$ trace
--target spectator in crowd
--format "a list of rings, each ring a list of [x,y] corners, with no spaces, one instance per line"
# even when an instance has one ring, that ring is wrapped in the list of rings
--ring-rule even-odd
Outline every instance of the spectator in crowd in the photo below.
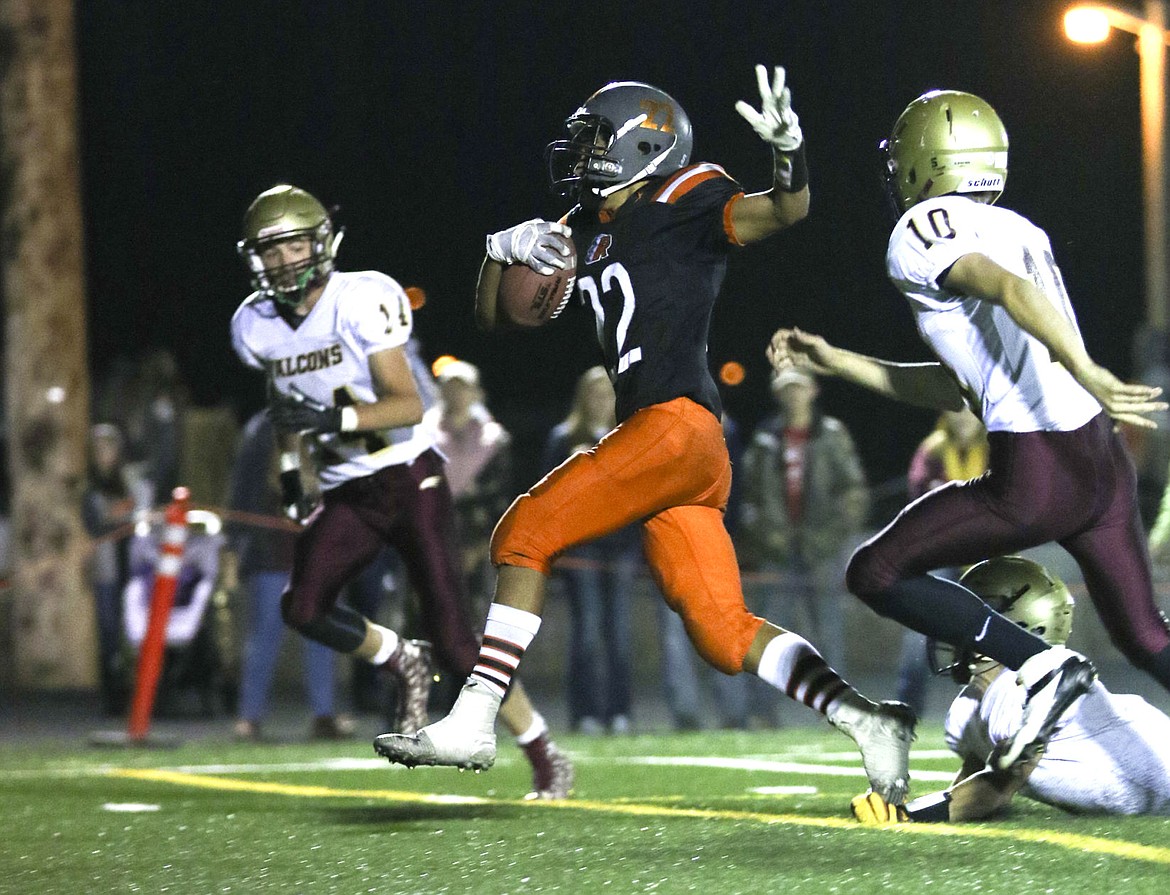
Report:
[[[248,421],[239,444],[231,482],[230,509],[255,517],[232,521],[229,526],[230,550],[225,553],[224,581],[229,590],[236,590],[237,581],[247,599],[247,621],[242,661],[238,714],[233,733],[241,740],[260,740],[285,629],[281,614],[281,596],[287,586],[293,557],[293,544],[300,526],[283,517],[277,446],[274,428],[263,410]],[[313,718],[310,730],[310,739],[339,739],[353,734],[353,721],[335,712],[335,654],[328,646],[303,638],[303,681]]]
[[[447,460],[446,474],[455,503],[457,528],[463,555],[463,567],[468,587],[471,617],[477,618],[486,613],[494,575],[489,556],[489,546],[492,530],[514,496],[512,489],[511,437],[505,428],[493,418],[485,403],[478,369],[466,361],[450,360],[436,371],[440,400],[424,415],[424,425],[434,430],[436,445]]]
[[[738,540],[749,607],[759,615],[777,619],[786,627],[810,632],[833,668],[844,667],[843,585],[845,553],[865,522],[869,501],[868,486],[852,439],[842,421],[824,414],[817,403],[818,389],[814,375],[790,367],[773,375],[772,392],[780,412],[761,422],[745,451],[741,468],[742,506]],[[764,705],[774,702],[764,686],[742,691],[761,698]],[[775,705],[764,713],[765,721],[775,721]],[[755,708],[747,707],[741,714],[757,714]]]
[[[93,539],[89,571],[95,602],[99,644],[99,671],[103,708],[107,714],[119,714],[125,707],[129,677],[122,649],[122,592],[128,575],[126,541],[118,530],[132,521],[135,510],[149,508],[149,485],[132,477],[127,469],[124,436],[116,424],[100,423],[91,427],[88,448],[88,483],[83,499],[83,519],[87,532]]]
[[[664,693],[674,729],[681,732],[697,730],[703,727],[702,689],[704,677],[710,677],[718,726],[727,729],[741,729],[747,726],[745,684],[742,676],[730,677],[706,666],[701,670],[696,669],[693,650],[682,619],[661,600],[654,600],[657,617]],[[744,449],[743,436],[738,423],[725,411],[722,415],[722,424],[732,468],[738,471]],[[724,521],[733,541],[737,543],[742,490],[740,475],[733,475]]]
[[[571,729],[587,734],[626,733],[630,728],[632,661],[631,605],[636,577],[642,562],[638,529],[629,526],[565,552],[556,572],[565,585],[571,611],[566,672],[567,696]],[[613,387],[603,366],[594,366],[579,377],[569,415],[551,430],[545,449],[545,468],[550,470],[578,452],[589,451],[616,425]]]
[[[1148,546],[1152,561],[1163,573],[1170,564],[1170,483],[1163,490],[1155,519],[1150,529],[1148,537]]]
[[[978,417],[967,406],[957,410],[942,411],[935,428],[920,444],[912,457],[907,479],[908,498],[913,500],[949,481],[965,481],[976,478],[986,471],[988,460],[988,447],[986,431]],[[920,717],[925,707],[926,691],[931,670],[926,653],[926,636],[907,627],[903,632],[902,651],[898,674],[898,699],[910,705]],[[940,570],[936,573],[956,581],[963,571],[962,567]]]
[[[181,377],[175,357],[167,348],[156,348],[149,351],[138,364],[133,379],[130,399],[123,410],[130,457],[141,469],[141,476],[152,484],[154,502],[165,501],[179,483],[180,447],[182,440],[183,415],[188,399],[186,386]]]

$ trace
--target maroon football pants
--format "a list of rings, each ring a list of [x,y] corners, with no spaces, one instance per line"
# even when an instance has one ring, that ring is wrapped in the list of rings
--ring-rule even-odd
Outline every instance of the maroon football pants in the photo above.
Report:
[[[1165,656],[1154,662],[1170,645],[1170,631],[1155,602],[1145,530],[1138,514],[1134,465],[1106,415],[1101,414],[1079,429],[1068,432],[990,433],[989,472],[975,480],[944,485],[908,505],[888,526],[856,550],[847,572],[848,590],[865,600],[880,603],[881,595],[899,581],[939,569],[964,565],[1056,541],[1078,561],[1091,599],[1113,643],[1137,667],[1152,671],[1165,665]]]
[[[322,507],[296,541],[290,586],[283,600],[286,622],[308,636],[321,627],[322,618],[334,610],[342,588],[386,546],[393,548],[402,558],[410,584],[418,597],[425,634],[434,644],[438,664],[459,675],[469,675],[477,658],[480,644],[468,620],[456,531],[454,527],[455,512],[441,457],[430,449],[410,463],[388,466],[369,476],[351,480],[324,492]]]

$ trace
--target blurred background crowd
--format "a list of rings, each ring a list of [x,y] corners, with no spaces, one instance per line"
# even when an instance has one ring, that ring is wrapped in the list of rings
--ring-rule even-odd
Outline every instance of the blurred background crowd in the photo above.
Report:
[[[348,664],[326,648],[285,634],[278,604],[290,569],[295,525],[282,516],[275,440],[266,413],[195,404],[170,352],[158,348],[136,357],[119,357],[95,383],[83,517],[91,542],[89,573],[95,604],[101,714],[124,717],[135,682],[135,662],[148,617],[161,528],[159,511],[179,484],[192,492],[189,533],[156,714],[208,719],[241,740],[264,740],[273,707],[293,711],[306,738],[333,739],[355,735],[364,717],[374,726],[392,722],[393,686],[363,663]],[[772,378],[768,410],[752,425],[725,416],[724,427],[737,475],[725,521],[735,540],[750,608],[807,635],[846,676],[881,677],[893,695],[929,716],[945,707],[953,688],[931,682],[925,639],[877,617],[843,590],[843,568],[851,550],[890,519],[905,502],[946,481],[976,477],[986,468],[986,433],[973,413],[944,413],[924,432],[903,473],[877,481],[868,475],[847,422],[825,411],[815,376],[789,369]],[[781,705],[758,681],[715,673],[694,656],[679,618],[665,608],[644,568],[638,531],[632,528],[563,555],[555,569],[550,611],[565,616],[564,635],[545,639],[525,667],[526,679],[576,733],[621,735],[643,729],[762,728],[801,720],[801,708]],[[476,365],[447,355],[430,361],[415,340],[411,344],[431,406],[425,418],[448,462],[447,475],[455,498],[471,618],[483,618],[494,578],[486,550],[495,522],[517,494],[576,451],[587,450],[613,425],[613,390],[602,367],[587,368],[563,400],[563,416],[540,432],[522,424],[519,438],[496,409]],[[1126,431],[1141,481],[1142,505],[1161,582],[1170,556],[1170,509],[1160,516],[1170,464],[1170,430]],[[416,609],[395,555],[389,550],[348,589],[345,598],[367,615],[410,634]],[[1077,627],[1080,645],[1106,669],[1118,659],[1091,613],[1082,612]],[[1031,552],[1083,594],[1078,569],[1055,547]],[[447,709],[461,682],[443,679],[432,695],[432,712]]]

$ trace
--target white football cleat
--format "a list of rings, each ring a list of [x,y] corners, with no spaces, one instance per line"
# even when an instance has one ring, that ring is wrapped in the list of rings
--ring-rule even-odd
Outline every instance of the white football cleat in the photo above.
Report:
[[[900,805],[904,803],[909,790],[909,747],[915,736],[914,731],[916,720],[915,712],[905,703],[886,701],[873,706],[871,710],[859,713],[853,718],[847,717],[854,712],[839,712],[837,716],[829,719],[831,724],[853,739],[861,751],[864,767],[872,790],[891,805]]]
[[[501,702],[500,698],[479,680],[469,679],[462,689],[451,711],[445,718],[421,729],[413,735],[387,733],[374,738],[374,750],[392,762],[411,767],[419,765],[455,767],[478,770],[490,768],[494,764],[496,753],[495,719]]]
[[[1026,690],[1021,728],[995,754],[995,766],[1002,771],[1008,769],[1028,750],[1034,750],[1045,745],[1051,737],[1060,718],[1076,700],[1088,691],[1096,679],[1096,670],[1090,661],[1080,654],[1061,646],[1054,646],[1029,658],[1017,671],[1017,683]]]

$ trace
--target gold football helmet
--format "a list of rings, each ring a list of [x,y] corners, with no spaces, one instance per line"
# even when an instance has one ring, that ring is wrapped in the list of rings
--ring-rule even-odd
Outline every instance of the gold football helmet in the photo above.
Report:
[[[1051,645],[1065,645],[1071,633],[1074,601],[1066,585],[1037,563],[1019,556],[1003,556],[981,562],[973,566],[964,573],[959,582],[984,600],[995,610]]]
[[[321,282],[333,271],[335,254],[342,236],[334,234],[332,222],[324,206],[308,192],[286,183],[262,192],[251,204],[244,215],[243,238],[237,244],[237,250],[249,269],[254,289],[266,296],[287,304],[295,305],[300,302],[306,289]],[[281,266],[266,266],[263,257],[264,249],[274,243],[298,238],[308,239],[312,247],[309,256],[303,260]]]
[[[885,164],[885,179],[891,198],[901,213],[920,201],[947,194],[987,194],[988,205],[994,203],[1003,191],[1007,173],[1008,137],[999,116],[987,102],[969,93],[950,90],[935,90],[922,95],[909,104],[899,117],[888,140],[881,143]]]
[[[1052,645],[1064,645],[1070,637],[1074,605],[1074,601],[1066,585],[1041,565],[1019,556],[1003,556],[981,562],[969,568],[959,579],[959,583],[966,587],[1011,621]],[[948,673],[959,683],[966,684],[976,675],[997,665],[995,661],[976,652],[970,643],[957,648],[930,639],[927,646],[930,662],[936,673]]]

